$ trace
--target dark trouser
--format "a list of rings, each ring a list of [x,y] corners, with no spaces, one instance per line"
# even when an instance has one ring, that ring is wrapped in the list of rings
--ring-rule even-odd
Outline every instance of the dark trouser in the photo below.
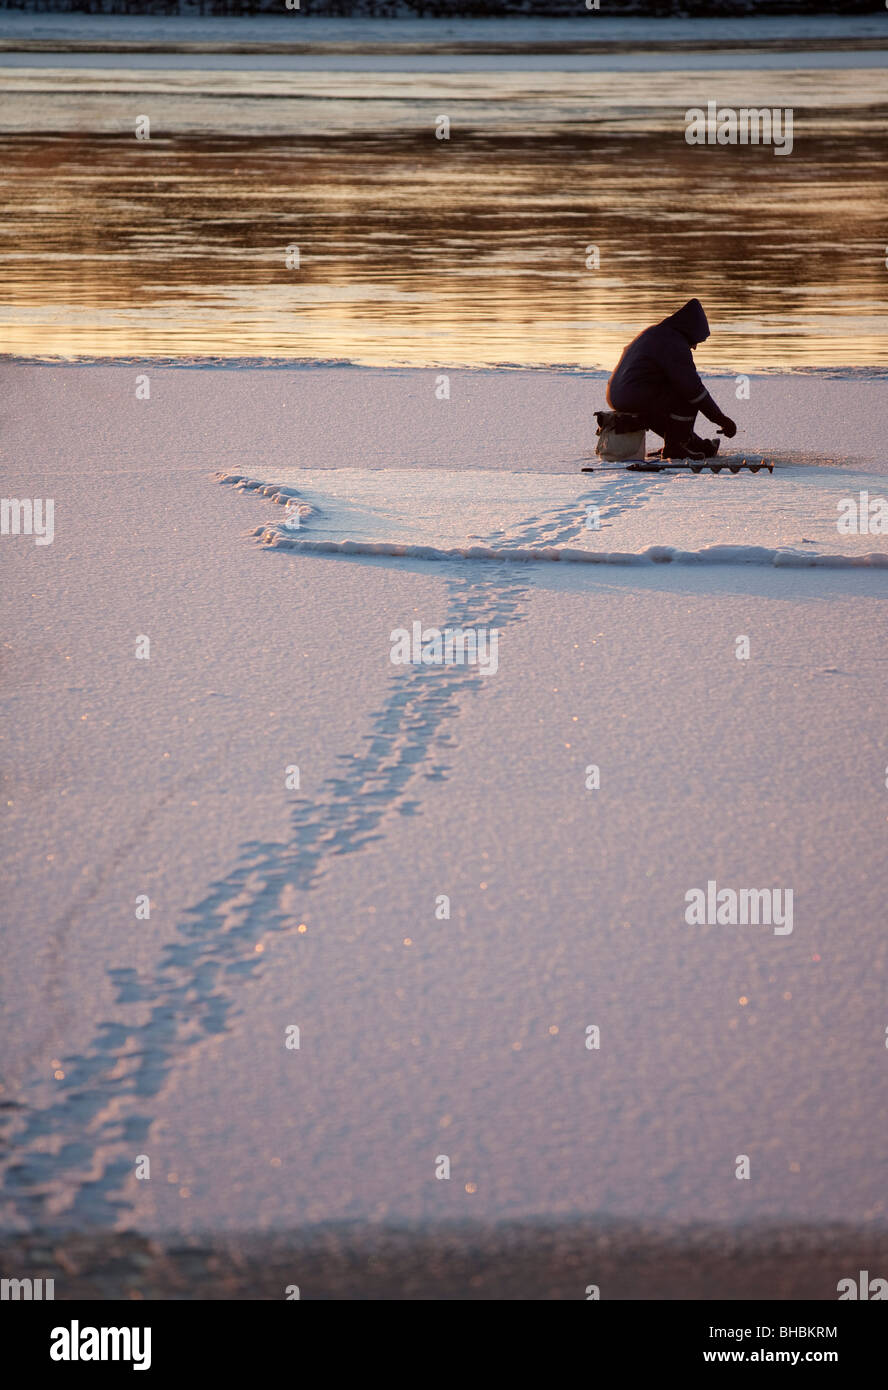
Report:
[[[669,389],[648,394],[644,399],[629,401],[620,396],[618,400],[613,400],[609,386],[606,395],[607,402],[613,410],[640,415],[646,428],[661,436],[666,442],[681,444],[688,442],[693,434],[698,407]]]

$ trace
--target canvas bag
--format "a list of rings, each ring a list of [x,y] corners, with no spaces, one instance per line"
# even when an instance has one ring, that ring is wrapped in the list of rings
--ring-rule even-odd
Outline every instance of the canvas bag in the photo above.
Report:
[[[606,462],[619,462],[629,459],[645,459],[646,430],[642,428],[631,428],[632,423],[638,420],[638,417],[607,411],[597,411],[596,416],[598,423],[596,453]]]

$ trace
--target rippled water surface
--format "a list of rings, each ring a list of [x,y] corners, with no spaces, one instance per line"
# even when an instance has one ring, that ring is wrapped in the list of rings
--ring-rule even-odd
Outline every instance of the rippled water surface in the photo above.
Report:
[[[648,54],[601,59],[513,56],[501,67],[419,54],[372,67],[372,57],[282,59],[233,56],[206,61],[187,55],[79,55],[5,55],[0,75],[0,163],[5,214],[0,232],[4,351],[26,355],[279,356],[413,364],[560,363],[609,366],[628,336],[695,293],[709,310],[715,333],[698,357],[709,369],[888,365],[885,250],[884,52],[817,54],[818,67],[774,66],[787,56],[771,54],[757,67],[742,55],[672,54],[667,65]],[[686,107],[708,101],[794,107],[793,153],[781,157],[768,147],[689,146],[684,139]],[[151,119],[151,140],[134,139],[135,120],[145,113]],[[436,139],[436,119],[451,121],[450,140]],[[298,247],[298,265],[287,265],[287,247]]]

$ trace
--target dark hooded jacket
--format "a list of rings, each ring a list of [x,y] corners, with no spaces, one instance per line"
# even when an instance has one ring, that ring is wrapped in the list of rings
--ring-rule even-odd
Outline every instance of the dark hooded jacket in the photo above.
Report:
[[[640,333],[624,350],[608,384],[607,401],[613,410],[643,414],[653,407],[661,411],[667,398],[690,403],[712,421],[719,423],[724,417],[705,387],[695,367],[691,348],[710,337],[709,325],[700,301],[694,297],[675,313]]]

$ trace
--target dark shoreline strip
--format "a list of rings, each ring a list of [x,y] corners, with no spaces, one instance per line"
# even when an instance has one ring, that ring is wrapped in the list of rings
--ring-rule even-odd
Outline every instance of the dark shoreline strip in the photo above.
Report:
[[[837,1282],[864,1269],[883,1272],[888,1268],[888,1232],[848,1225],[681,1226],[591,1217],[574,1220],[530,1220],[484,1226],[476,1223],[413,1228],[344,1221],[272,1235],[253,1233],[147,1236],[134,1232],[57,1233],[47,1229],[4,1239],[0,1247],[4,1272],[14,1271],[17,1278],[55,1278],[55,1300],[284,1300],[287,1285],[298,1284],[302,1300],[583,1300],[588,1283],[598,1284],[602,1300],[838,1300]]]
[[[68,39],[0,37],[0,52],[21,53],[63,53],[180,54],[364,56],[577,55],[585,56],[645,53],[674,53],[763,52],[796,54],[802,52],[864,52],[888,50],[888,37],[845,38],[838,36],[826,38],[766,38],[707,40],[663,40],[495,41],[477,40],[428,42],[258,41]]]

